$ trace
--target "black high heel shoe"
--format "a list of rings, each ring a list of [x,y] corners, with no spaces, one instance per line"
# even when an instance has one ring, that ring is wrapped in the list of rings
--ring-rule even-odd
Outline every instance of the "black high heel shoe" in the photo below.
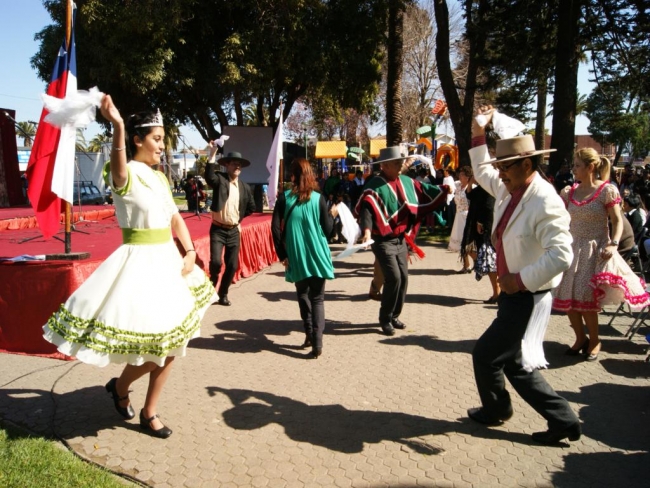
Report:
[[[565,355],[572,356],[576,356],[581,353],[585,354],[587,350],[589,343],[589,338],[586,338],[581,347],[577,349],[569,348],[565,351]]]
[[[127,419],[131,419],[135,417],[135,413],[133,408],[131,404],[126,407],[119,406],[119,402],[129,399],[128,393],[125,397],[120,397],[118,393],[116,388],[117,378],[112,378],[105,386],[107,392],[111,393],[113,398],[114,404],[117,411],[121,416]]]
[[[157,430],[152,428],[151,423],[154,419],[159,418],[159,414],[156,414],[151,417],[147,419],[144,414],[142,409],[140,412],[140,426],[143,430],[147,431],[153,436],[158,438],[165,439],[172,435],[172,430],[165,426]]]

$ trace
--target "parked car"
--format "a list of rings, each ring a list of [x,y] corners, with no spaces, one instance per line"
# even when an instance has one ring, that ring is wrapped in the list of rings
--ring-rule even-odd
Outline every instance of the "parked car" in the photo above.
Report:
[[[80,181],[74,182],[73,195],[73,204],[104,204],[105,200],[103,195],[94,183],[89,181]]]

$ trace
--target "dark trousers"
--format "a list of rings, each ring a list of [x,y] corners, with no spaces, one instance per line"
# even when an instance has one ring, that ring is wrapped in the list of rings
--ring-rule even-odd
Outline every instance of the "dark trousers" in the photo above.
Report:
[[[224,256],[225,268],[218,291],[219,298],[228,294],[229,287],[238,268],[239,262],[240,238],[240,233],[238,227],[231,229],[226,229],[219,227],[213,223],[210,229],[210,263],[209,268],[211,282],[216,286],[222,266],[222,252]]]
[[[322,348],[322,339],[325,325],[324,306],[325,278],[311,277],[295,283],[301,317],[303,321],[305,332],[312,341],[312,346]]]
[[[384,276],[384,285],[381,298],[381,303],[379,317],[380,324],[389,324],[393,319],[398,318],[401,313],[405,300],[408,283],[408,265],[407,261],[408,257],[406,244],[403,236],[393,238],[377,238],[371,247],[380,266]]]
[[[505,375],[517,393],[542,416],[547,420],[550,429],[565,428],[577,422],[577,417],[565,399],[559,396],[547,382],[538,370],[528,373],[522,366],[521,342],[529,319],[533,309],[533,294],[520,292],[510,295],[501,293],[498,299],[498,309],[497,316],[490,326],[478,340],[472,353],[475,377],[481,401],[487,415],[496,418],[505,418],[512,408],[510,397],[505,384]]]

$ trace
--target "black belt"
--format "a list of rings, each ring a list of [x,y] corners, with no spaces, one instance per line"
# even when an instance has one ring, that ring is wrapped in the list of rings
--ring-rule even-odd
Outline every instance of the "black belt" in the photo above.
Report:
[[[215,226],[228,230],[234,229],[234,228],[238,227],[239,224],[230,225],[221,223],[214,220],[212,222]]]

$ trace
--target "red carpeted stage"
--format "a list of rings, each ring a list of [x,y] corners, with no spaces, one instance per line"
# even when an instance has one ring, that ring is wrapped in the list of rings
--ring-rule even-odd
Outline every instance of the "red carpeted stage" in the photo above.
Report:
[[[87,205],[79,212],[75,211],[75,229],[81,232],[72,232],[72,252],[90,252],[90,257],[84,260],[72,261],[51,260],[18,262],[0,261],[0,352],[21,353],[63,358],[52,345],[42,339],[42,326],[53,312],[60,306],[121,242],[121,234],[112,206]],[[34,216],[30,208],[0,209],[0,257],[9,258],[24,255],[60,254],[64,252],[64,244],[56,239],[43,240],[38,228],[33,227]],[[247,277],[277,261],[271,234],[271,214],[255,214],[243,220],[240,256],[240,267],[233,281]],[[192,213],[182,212],[191,234],[199,257],[204,264],[206,272],[209,259],[209,231],[211,220],[209,214],[203,214],[200,218]]]

